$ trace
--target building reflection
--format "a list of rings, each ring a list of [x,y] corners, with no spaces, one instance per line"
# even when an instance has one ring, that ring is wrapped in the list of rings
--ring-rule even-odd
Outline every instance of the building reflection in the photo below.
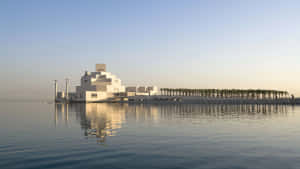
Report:
[[[85,129],[85,134],[86,136],[90,135],[94,135],[98,138],[100,138],[99,142],[103,142],[107,136],[114,136],[116,133],[117,129],[120,129],[125,120],[125,111],[127,106],[118,104],[114,105],[108,104],[85,104],[85,120],[86,122],[81,123],[83,128]]]
[[[291,109],[293,113],[293,107],[285,105],[240,105],[212,104],[214,105],[204,104],[119,104],[115,103],[111,104],[107,103],[90,103],[86,104],[55,104],[55,115],[54,119],[56,127],[58,121],[62,122],[68,126],[71,115],[73,120],[79,122],[84,134],[87,138],[92,137],[96,137],[99,142],[101,143],[105,142],[106,138],[110,136],[115,136],[119,130],[123,127],[125,123],[140,122],[138,123],[149,122],[160,122],[160,120],[177,120],[194,119],[198,120],[205,119],[217,119],[224,118],[231,119],[235,118],[244,119],[271,118],[275,116],[286,116]]]
[[[84,131],[84,135],[88,137],[97,137],[99,142],[105,142],[106,137],[115,135],[118,129],[122,128],[122,124],[124,123],[125,119],[125,110],[127,110],[128,105],[124,104],[109,104],[103,103],[99,104],[93,103],[87,104],[55,104],[55,125],[57,125],[57,121],[63,121],[62,118],[68,125],[69,114],[75,114],[76,120],[80,122],[81,127]]]

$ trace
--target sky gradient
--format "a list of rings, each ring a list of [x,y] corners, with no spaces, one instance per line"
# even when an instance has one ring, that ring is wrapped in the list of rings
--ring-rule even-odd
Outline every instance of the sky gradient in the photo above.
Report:
[[[0,0],[0,51],[1,61],[0,74],[2,84],[0,88],[0,98],[10,98],[53,99],[53,79],[59,80],[60,89],[64,88],[64,77],[70,77],[72,86],[78,85],[80,77],[85,70],[94,71],[96,63],[106,63],[108,71],[112,72],[122,79],[124,85],[156,85],[160,87],[201,88],[240,88],[244,89],[253,88],[286,90],[300,97],[300,21],[300,1],[254,0],[209,0],[205,1],[195,0],[182,1],[170,0],[113,0],[107,1],[89,0],[85,1],[57,0],[46,1],[34,0],[19,1],[15,0]]]

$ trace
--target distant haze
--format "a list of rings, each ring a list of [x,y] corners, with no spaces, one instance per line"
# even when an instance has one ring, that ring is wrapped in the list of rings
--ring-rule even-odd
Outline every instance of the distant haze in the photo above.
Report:
[[[196,0],[192,1],[174,0],[144,0],[80,1],[54,0],[48,1],[32,0],[24,1],[0,0],[0,51],[1,61],[0,74],[1,78],[0,93],[0,99],[53,99],[53,79],[59,80],[60,89],[64,88],[64,81],[66,77],[70,78],[72,86],[78,85],[80,77],[85,70],[94,71],[96,63],[105,63],[108,71],[117,75],[125,85],[157,85],[158,87],[191,88],[240,88],[244,89],[253,88],[286,90],[300,97],[300,21],[300,1],[254,0],[210,0],[204,1]]]

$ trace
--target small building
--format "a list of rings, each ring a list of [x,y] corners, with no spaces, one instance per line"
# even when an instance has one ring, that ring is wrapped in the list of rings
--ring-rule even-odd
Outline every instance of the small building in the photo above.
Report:
[[[137,92],[137,87],[135,86],[129,86],[131,87],[126,87],[126,92]]]
[[[154,95],[158,93],[158,88],[155,86],[147,86],[149,87],[143,86],[128,86],[130,87],[126,87],[126,92],[127,96],[145,96]]]
[[[147,89],[147,93],[148,91],[149,95],[154,95],[158,94],[158,87],[156,86],[148,86]]]
[[[138,93],[147,93],[147,87],[143,86],[139,86],[137,90]]]

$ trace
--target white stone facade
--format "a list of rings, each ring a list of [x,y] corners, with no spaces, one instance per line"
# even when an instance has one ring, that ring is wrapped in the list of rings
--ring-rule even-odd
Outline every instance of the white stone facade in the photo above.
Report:
[[[85,73],[81,78],[81,84],[80,86],[76,86],[76,100],[81,101],[91,102],[105,100],[109,98],[114,96],[114,94],[118,93],[125,92],[125,87],[121,84],[121,80],[114,75],[109,72],[105,72],[102,70],[106,70],[106,66],[103,64],[97,64],[96,67],[97,72],[85,72]]]

